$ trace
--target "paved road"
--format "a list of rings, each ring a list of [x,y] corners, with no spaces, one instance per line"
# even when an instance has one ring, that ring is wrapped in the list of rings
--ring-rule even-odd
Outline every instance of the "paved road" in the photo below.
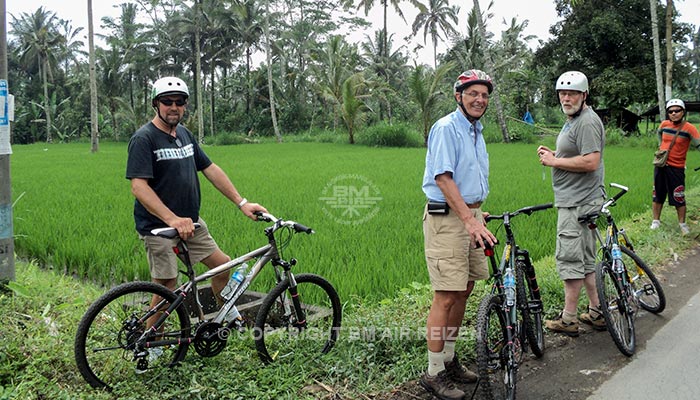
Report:
[[[700,292],[692,297],[679,311],[677,315],[660,329],[646,344],[645,349],[636,354],[632,360],[599,387],[587,400],[624,400],[628,399],[641,400],[651,399],[695,400],[700,398]]]

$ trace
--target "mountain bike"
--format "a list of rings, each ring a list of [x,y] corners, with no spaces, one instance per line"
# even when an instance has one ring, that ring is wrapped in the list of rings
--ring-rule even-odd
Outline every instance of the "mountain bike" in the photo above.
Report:
[[[528,345],[535,357],[539,358],[544,354],[545,346],[543,327],[543,305],[534,267],[527,250],[519,247],[516,242],[511,220],[518,215],[530,215],[535,212],[552,208],[552,203],[523,208],[498,215],[489,215],[485,221],[502,220],[505,231],[506,240],[500,262],[496,258],[494,249],[488,246],[483,250],[490,262],[493,285],[490,293],[481,300],[478,309],[476,321],[476,341],[477,363],[480,378],[479,385],[484,399],[515,399],[517,375],[518,369]]]
[[[281,254],[295,233],[314,233],[312,229],[293,221],[285,221],[267,213],[258,213],[258,220],[273,223],[264,229],[267,244],[197,276],[190,261],[187,242],[179,238],[174,228],[154,229],[153,234],[174,239],[173,250],[185,266],[186,281],[174,291],[153,282],[131,282],[116,286],[97,299],[89,308],[79,323],[74,344],[76,364],[84,379],[93,387],[110,389],[116,384],[141,373],[173,367],[183,360],[190,344],[202,357],[212,357],[223,351],[232,333],[251,334],[259,357],[264,363],[316,353],[324,354],[330,351],[337,340],[341,323],[341,305],[338,294],[329,281],[315,274],[293,274],[292,267],[297,263],[297,259],[283,260]],[[252,260],[257,260],[225,303],[206,316],[199,297],[197,285],[219,274],[237,267]],[[245,329],[251,324],[238,317],[225,321],[237,302],[267,264],[273,265],[275,286],[261,301],[252,329]],[[151,307],[153,294],[163,300]]]
[[[606,322],[606,327],[618,349],[626,356],[633,356],[636,346],[634,320],[640,306],[645,310],[655,314],[661,313],[665,309],[666,299],[660,283],[646,263],[635,253],[633,245],[625,231],[617,226],[609,209],[628,191],[627,187],[612,182],[610,186],[621,190],[616,195],[607,199],[601,207],[600,211],[587,214],[579,217],[580,222],[586,224],[593,232],[600,247],[598,251],[601,260],[596,266],[596,284],[601,310]],[[601,235],[597,222],[600,216],[605,217],[605,236]]]

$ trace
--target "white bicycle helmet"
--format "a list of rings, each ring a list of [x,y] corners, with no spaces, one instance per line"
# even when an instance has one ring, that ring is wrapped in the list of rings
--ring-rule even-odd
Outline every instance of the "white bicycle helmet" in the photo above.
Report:
[[[187,86],[185,82],[179,78],[175,77],[164,77],[155,81],[152,86],[151,99],[155,100],[160,97],[166,95],[170,95],[177,94],[182,95],[186,98],[190,97],[189,96],[189,91]]]
[[[666,110],[667,110],[672,107],[675,106],[682,108],[685,112],[686,109],[684,101],[680,99],[670,99],[666,104]]]
[[[588,80],[585,74],[578,71],[569,71],[564,73],[557,79],[556,84],[556,91],[563,90],[572,90],[587,93],[589,88],[588,84]]]

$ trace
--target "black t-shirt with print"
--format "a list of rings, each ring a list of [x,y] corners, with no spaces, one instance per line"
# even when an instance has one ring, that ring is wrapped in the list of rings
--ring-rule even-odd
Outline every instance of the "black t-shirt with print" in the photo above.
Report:
[[[197,143],[191,132],[181,125],[176,126],[176,139],[157,128],[153,123],[149,122],[134,133],[129,142],[126,175],[127,179],[140,178],[147,179],[150,186],[169,209],[180,217],[189,217],[194,221],[198,221],[201,199],[200,187],[197,173],[211,165],[211,161]],[[150,235],[150,230],[168,226],[163,221],[148,212],[139,201],[135,199],[134,208],[134,217],[137,231],[143,235]]]

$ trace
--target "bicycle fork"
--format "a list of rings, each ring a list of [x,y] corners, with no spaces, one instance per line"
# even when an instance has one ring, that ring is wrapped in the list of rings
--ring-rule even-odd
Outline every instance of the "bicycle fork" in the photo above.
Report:
[[[285,296],[281,299],[285,315],[291,317],[294,312],[295,321],[292,326],[299,329],[305,329],[307,325],[305,312],[302,307],[298,291],[297,283],[295,278],[291,271],[292,266],[296,265],[297,260],[293,258],[288,262],[281,260],[275,262],[272,264],[276,266],[278,265],[283,267],[285,275],[289,283],[289,297]],[[291,299],[291,305],[290,302],[290,297]]]
[[[519,262],[515,264],[519,264],[523,267],[524,277],[528,281],[528,285],[525,285],[525,289],[529,288],[531,292],[531,300],[528,295],[528,304],[522,306],[527,306],[530,313],[540,314],[542,312],[543,308],[540,291],[536,277],[535,271],[530,259],[528,250],[523,249],[516,249],[516,256]]]

